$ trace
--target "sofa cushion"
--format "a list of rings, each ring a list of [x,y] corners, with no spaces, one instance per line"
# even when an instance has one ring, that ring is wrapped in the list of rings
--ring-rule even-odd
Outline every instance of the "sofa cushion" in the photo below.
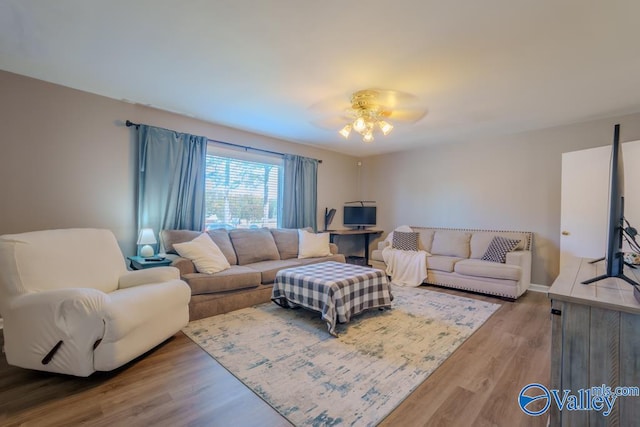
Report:
[[[214,274],[192,273],[183,275],[182,279],[186,281],[191,288],[192,295],[209,294],[252,288],[259,286],[261,282],[261,276],[259,272],[246,267],[235,265],[226,270]]]
[[[486,261],[490,261],[500,263],[505,263],[506,259],[506,254],[512,251],[520,244],[520,240],[512,239],[505,238],[500,236],[495,236],[484,254],[481,259]]]
[[[486,252],[491,242],[495,236],[501,236],[506,238],[520,240],[519,245],[513,250],[524,250],[527,237],[524,233],[514,232],[500,232],[498,233],[494,231],[474,231],[471,238],[470,245],[470,254],[469,258],[480,259]]]
[[[273,283],[275,279],[277,272],[285,268],[295,267],[301,265],[297,259],[288,259],[290,260],[285,260],[263,261],[244,266],[250,269],[259,272],[261,275],[261,282],[264,284]]]
[[[466,260],[461,260],[455,264],[455,272],[462,275],[499,279],[512,280],[516,281],[520,280],[522,273],[522,269],[518,266],[474,259],[464,259]]]
[[[181,257],[190,259],[194,264],[198,272],[210,274],[228,269],[230,265],[226,258],[220,249],[206,233],[203,233],[189,242],[175,243],[174,248]]]
[[[329,245],[330,241],[330,233],[319,233],[317,234],[311,233],[305,230],[298,230],[298,238],[299,242],[298,253],[298,258],[306,258],[330,256],[331,254]]]
[[[298,257],[298,229],[269,229],[273,237],[279,252],[280,259],[284,260]]]
[[[418,251],[418,232],[406,232],[394,231],[392,246],[393,248],[406,251]]]
[[[176,243],[188,242],[191,241],[203,233],[199,231],[187,230],[161,230],[160,235],[161,243],[164,250],[167,254],[178,254],[173,245]]]
[[[470,243],[471,233],[459,231],[447,230],[436,230],[434,236],[430,253],[434,255],[452,256],[453,257],[468,258],[470,253]]]
[[[237,257],[232,243],[228,234],[227,230],[223,229],[208,230],[207,233],[220,249],[227,259],[230,265],[237,265]]]
[[[431,253],[433,240],[435,231],[430,229],[415,229],[419,233],[418,237],[419,241],[418,244],[418,249]]]
[[[445,256],[434,255],[432,256],[427,256],[426,261],[428,269],[436,270],[446,272],[453,272],[455,264],[464,259],[459,257]]]
[[[265,228],[259,229],[235,229],[230,231],[229,234],[234,247],[239,265],[244,265],[262,261],[273,260],[280,260],[279,252],[274,239],[269,229]]]

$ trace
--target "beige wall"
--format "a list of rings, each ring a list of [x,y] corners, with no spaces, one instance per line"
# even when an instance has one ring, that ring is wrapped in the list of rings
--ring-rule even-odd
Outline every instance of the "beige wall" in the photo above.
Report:
[[[621,123],[621,141],[640,140],[640,113],[611,119],[600,120],[485,140],[471,141],[450,145],[439,145],[416,150],[363,158],[362,184],[362,198],[378,200],[379,226],[387,232],[402,224],[450,227],[525,230],[535,232],[532,283],[550,285],[558,274],[559,258],[561,183],[561,153],[611,144],[614,124]]]
[[[0,234],[61,227],[105,227],[114,231],[125,253],[135,252],[135,158],[134,131],[122,125],[126,119],[240,144],[323,159],[319,169],[318,205],[320,226],[325,206],[338,208],[332,227],[341,227],[343,202],[360,199],[377,201],[379,227],[387,232],[402,224],[478,228],[521,229],[535,232],[533,283],[549,285],[558,273],[559,256],[561,153],[610,144],[614,123],[622,123],[621,140],[640,140],[640,114],[590,122],[484,140],[428,147],[423,149],[365,158],[359,168],[356,158],[316,148],[268,138],[141,106],[131,104],[0,71]],[[339,241],[344,253],[356,252],[359,244]]]
[[[104,227],[114,231],[126,255],[134,253],[136,236],[135,191],[136,180],[134,130],[124,126],[125,119],[239,144],[322,159],[318,176],[318,226],[322,228],[324,207],[341,207],[344,202],[357,198],[357,159],[337,153],[244,132],[141,106],[119,101],[0,71],[0,219],[0,234],[12,233],[51,228],[84,227]],[[340,208],[333,225],[343,223]]]

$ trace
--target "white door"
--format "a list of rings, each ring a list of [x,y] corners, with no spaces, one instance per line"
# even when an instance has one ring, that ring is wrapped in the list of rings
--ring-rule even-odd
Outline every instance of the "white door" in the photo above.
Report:
[[[611,145],[566,153],[562,154],[561,221],[561,244],[560,265],[563,265],[568,256],[591,258],[603,257],[606,251],[609,178],[611,151]],[[633,226],[640,227],[640,141],[622,143],[625,168],[625,216]]]

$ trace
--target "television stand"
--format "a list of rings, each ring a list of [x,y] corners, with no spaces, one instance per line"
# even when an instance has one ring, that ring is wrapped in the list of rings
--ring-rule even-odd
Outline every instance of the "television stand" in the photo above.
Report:
[[[598,384],[615,385],[638,384],[637,358],[640,353],[640,341],[637,334],[640,329],[640,301],[636,302],[634,295],[640,295],[637,289],[633,291],[621,278],[607,278],[591,286],[580,286],[580,280],[584,277],[600,276],[603,272],[603,265],[590,264],[586,259],[570,258],[564,264],[548,293],[551,303],[551,362],[550,389],[573,390],[585,389]],[[621,397],[615,401],[611,418],[607,418],[598,411],[567,411],[560,412],[554,403],[549,407],[550,425],[589,425],[605,425],[609,422],[623,426],[638,423],[638,397]],[[630,276],[640,280],[640,273],[633,271]]]
[[[633,286],[636,291],[640,285],[632,279],[628,277],[623,274],[620,274],[616,276],[609,276],[605,274],[603,275],[597,276],[587,280],[581,282],[581,284],[589,284],[603,280],[609,278],[616,278],[621,279],[625,281]]]
[[[369,263],[369,254],[370,236],[380,234],[384,231],[380,230],[370,229],[361,229],[359,228],[357,229],[331,230],[327,232],[331,233],[330,234],[330,242],[334,244],[335,236],[347,236],[360,235],[364,236],[364,263],[367,267]]]

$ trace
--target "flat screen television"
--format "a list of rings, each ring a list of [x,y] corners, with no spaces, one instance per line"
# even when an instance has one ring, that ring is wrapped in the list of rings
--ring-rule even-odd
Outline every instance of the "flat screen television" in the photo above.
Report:
[[[371,227],[376,225],[376,206],[344,206],[343,217],[343,222],[344,226],[362,228]]]
[[[582,284],[589,284],[610,277],[615,277],[623,279],[635,287],[635,292],[638,292],[638,283],[624,275],[624,266],[623,241],[625,237],[624,196],[624,171],[622,150],[622,146],[619,139],[620,125],[616,124],[614,128],[614,134],[612,148],[609,181],[609,195],[606,250],[604,259],[606,262],[605,274],[583,281]],[[603,259],[591,261],[598,262]]]

